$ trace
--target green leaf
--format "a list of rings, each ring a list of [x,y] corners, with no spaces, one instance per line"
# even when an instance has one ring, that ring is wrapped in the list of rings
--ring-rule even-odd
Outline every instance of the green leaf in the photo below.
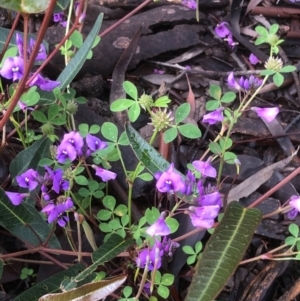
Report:
[[[169,290],[166,286],[162,285],[159,285],[158,290],[157,288],[157,292],[162,298],[167,299],[169,295]]]
[[[57,273],[38,283],[26,290],[15,298],[14,300],[17,301],[32,300],[30,301],[38,300],[42,295],[58,292],[60,291],[60,285],[63,280],[68,277],[70,278],[75,276],[82,271],[85,267],[83,264],[77,264],[72,266],[68,269],[61,272]]]
[[[91,48],[92,48],[94,41],[98,34],[99,33],[102,22],[103,17],[103,13],[101,13],[98,17],[94,24],[92,29],[82,45],[75,55],[61,73],[57,79],[60,83],[59,89],[64,90],[67,86],[74,78],[82,67]]]
[[[299,235],[299,228],[296,224],[292,223],[291,225],[290,223],[288,230],[289,228],[289,231],[296,239]]]
[[[102,280],[85,284],[80,287],[72,289],[68,291],[65,291],[61,293],[53,294],[49,294],[44,296],[39,299],[39,301],[67,301],[71,300],[75,301],[90,300],[100,300],[104,299],[109,295],[119,288],[125,281],[128,275],[122,275],[106,280]]]
[[[187,264],[190,265],[194,264],[196,260],[197,256],[195,254],[190,256],[187,258]]]
[[[31,114],[34,118],[35,120],[40,122],[44,124],[48,122],[48,120],[46,116],[43,112],[36,110],[37,111],[33,111]]]
[[[104,122],[101,128],[101,132],[104,137],[108,140],[113,142],[117,142],[118,138],[118,129],[116,125],[110,122]]]
[[[184,103],[177,108],[175,112],[175,123],[178,124],[181,122],[189,115],[191,107],[189,103]]]
[[[228,138],[226,138],[226,139],[222,137],[219,141],[219,143],[221,147],[221,148],[226,150],[232,147],[233,142],[232,139]]]
[[[106,223],[101,223],[99,226],[99,228],[102,232],[107,233],[111,233],[112,231],[111,227]]]
[[[178,132],[176,127],[172,127],[170,128],[163,133],[163,138],[165,143],[169,143],[173,141],[177,136],[177,134]]]
[[[173,233],[177,231],[179,227],[179,224],[177,220],[173,218],[168,218],[166,221],[166,223],[170,229],[171,231],[171,233]]]
[[[113,212],[106,209],[102,209],[98,212],[97,217],[98,219],[102,221],[106,221],[110,219],[113,213],[111,213]]]
[[[272,75],[276,73],[276,72],[272,70],[266,69],[267,70],[262,70],[260,73],[260,75],[264,75],[262,76],[268,75]]]
[[[114,210],[114,212],[117,216],[121,217],[125,215],[127,213],[128,209],[126,205],[122,204],[118,205]]]
[[[209,95],[215,99],[219,101],[221,98],[222,91],[220,87],[221,86],[215,85],[211,85],[209,89]]]
[[[184,124],[177,127],[179,132],[185,137],[192,139],[196,139],[200,137],[201,137],[201,132],[197,125],[191,124]]]
[[[224,157],[224,161],[229,164],[235,164],[237,158],[236,154],[235,154],[231,152],[225,152]]]
[[[90,127],[89,132],[91,134],[97,134],[100,130],[100,126],[96,124],[94,124]]]
[[[156,222],[160,215],[160,214],[159,210],[155,207],[150,208],[152,209],[148,208],[147,208],[145,212],[145,216],[146,220],[150,225]]]
[[[104,206],[112,211],[114,210],[116,204],[116,200],[113,196],[109,195],[106,195],[103,200],[103,204]]]
[[[89,132],[89,128],[88,124],[84,123],[85,124],[81,124],[78,126],[79,132],[83,138],[85,138]]]
[[[269,34],[271,35],[275,35],[277,32],[279,28],[279,25],[277,24],[272,24],[269,29]]]
[[[72,34],[69,39],[70,39],[72,43],[75,47],[80,48],[82,46],[83,42],[83,38],[81,33],[77,30],[75,30]]]
[[[194,255],[195,253],[194,249],[190,246],[186,245],[188,246],[183,246],[182,248],[184,252],[185,253],[189,255]]]
[[[59,113],[59,112],[62,108],[58,105],[56,104],[54,104],[50,106],[48,110],[48,120],[50,121],[56,118]]]
[[[166,285],[164,286],[169,286],[173,284],[174,280],[174,275],[169,273],[167,273],[163,275],[161,280],[161,284]]]
[[[134,103],[135,105],[135,101],[128,99],[118,99],[111,103],[110,110],[113,112],[117,112],[125,110],[132,106]]]
[[[231,275],[233,274],[247,249],[256,228],[259,225],[262,215],[261,211],[257,209],[249,209],[243,208],[238,202],[231,202],[227,207],[224,216],[222,220],[215,230],[208,242],[200,259],[196,267],[196,271],[194,275],[185,300],[188,301],[211,301],[216,297],[226,284]]]
[[[170,163],[163,158],[153,147],[148,144],[130,124],[126,124],[125,129],[132,148],[134,152],[138,159],[139,159],[152,175],[158,172],[162,172],[166,171],[169,167]]]
[[[32,106],[36,105],[39,101],[40,97],[39,93],[36,92],[36,86],[35,86],[33,87],[32,87],[25,93],[21,96],[20,100],[28,106]]]
[[[297,239],[295,237],[289,236],[285,238],[285,244],[287,245],[291,245],[292,246],[296,243]]]
[[[280,73],[287,73],[292,72],[297,70],[298,69],[294,66],[288,65],[289,66],[284,66],[280,71]]]
[[[136,101],[137,101],[138,97],[138,92],[136,86],[132,83],[128,81],[124,81],[123,86],[123,88],[128,95],[133,99]]]
[[[264,36],[259,36],[255,41],[255,45],[260,45],[266,42],[267,38]]]
[[[222,153],[222,149],[218,143],[216,142],[210,142],[209,145],[209,149],[210,149],[212,153],[219,155]]]
[[[86,197],[90,196],[91,192],[87,189],[83,187],[81,187],[78,192],[80,196]]]
[[[118,142],[119,146],[120,145],[126,146],[129,145],[129,141],[126,133],[125,130],[120,136]]]
[[[44,175],[44,168],[38,165],[41,159],[49,157],[51,141],[45,137],[35,142],[33,145],[32,145],[19,153],[15,158],[10,165],[10,173],[13,180],[16,176],[23,173],[31,168],[38,171],[40,175]]]
[[[273,79],[274,84],[278,87],[279,87],[283,84],[284,80],[283,74],[282,76],[281,74],[277,72],[277,73],[274,74]]]
[[[131,122],[135,122],[139,116],[141,110],[139,105],[136,101],[129,109],[128,111],[128,115],[129,119]]]
[[[160,97],[154,102],[154,106],[159,107],[168,107],[168,105],[171,101],[171,99],[166,95]]]
[[[219,108],[220,106],[220,102],[216,100],[209,100],[206,104],[206,110],[211,111],[213,111]]]
[[[18,12],[29,14],[34,14],[44,12],[47,8],[49,6],[50,0],[40,0],[36,1],[28,0],[10,0],[6,1],[1,1],[0,3],[0,7]]]
[[[262,26],[257,26],[256,25],[255,30],[259,35],[264,36],[268,36],[269,34],[268,30],[264,27]]]
[[[106,262],[114,258],[119,254],[124,251],[133,244],[133,240],[131,239],[127,239],[125,240],[118,235],[114,234],[112,234],[108,239],[107,241],[102,244],[99,248],[99,249],[94,252],[93,251],[92,258],[93,264],[92,264],[74,278],[72,280],[70,283],[71,286],[72,282],[77,282],[83,280],[90,274],[95,271],[98,267],[98,266],[102,265]]]
[[[147,181],[151,181],[153,180],[153,176],[149,173],[144,173],[139,175],[138,174],[138,178],[142,179],[144,181],[149,182]]]
[[[229,103],[235,100],[236,96],[236,93],[229,91],[231,92],[227,92],[222,96],[221,101],[223,103]]]
[[[85,176],[81,175],[77,176],[74,178],[74,179],[77,184],[82,185],[88,185],[88,180]]]
[[[198,241],[195,246],[195,250],[197,254],[202,250],[203,246],[202,242],[200,241]]]

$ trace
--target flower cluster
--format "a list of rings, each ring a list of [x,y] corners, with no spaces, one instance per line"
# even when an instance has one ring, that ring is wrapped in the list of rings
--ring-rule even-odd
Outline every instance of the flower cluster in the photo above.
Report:
[[[234,48],[237,44],[237,43],[233,41],[233,37],[231,32],[230,31],[227,27],[228,23],[226,22],[220,22],[222,23],[218,24],[214,30],[215,34],[219,37],[223,39],[223,40],[227,42],[230,48]]]
[[[215,178],[217,175],[217,171],[211,164],[211,157],[206,162],[198,160],[199,161],[193,161],[192,164],[196,171],[201,174],[201,179],[197,182],[195,177],[190,170],[188,172],[185,181],[183,181],[181,175],[174,171],[174,167],[173,163],[165,172],[156,174],[155,176],[157,180],[156,187],[158,191],[171,193],[178,192],[187,196],[196,195],[196,206],[190,206],[186,213],[190,215],[191,221],[194,226],[197,227],[211,228],[214,223],[215,218],[217,217],[222,205],[221,197],[220,194],[215,187],[204,188],[204,182],[207,177]],[[147,234],[155,233],[159,233],[157,227],[155,230],[150,227],[147,231],[151,231]],[[163,223],[161,219],[159,223]]]
[[[238,81],[235,79],[234,74],[232,71],[227,78],[228,86],[237,90],[244,90],[246,91],[251,90],[255,90],[259,87],[260,87],[262,83],[262,79],[260,79],[252,75],[248,78],[240,77]]]
[[[146,232],[149,235],[153,237],[162,236],[163,238],[161,242],[156,239],[154,245],[151,247],[143,249],[140,251],[136,259],[136,264],[138,268],[146,268],[150,271],[160,269],[162,262],[162,258],[167,256],[170,260],[175,250],[175,249],[179,247],[178,243],[173,242],[165,236],[170,235],[170,229],[165,221],[166,214],[163,212],[156,222],[147,229]]]
[[[37,170],[29,169],[20,175],[16,177],[16,180],[19,186],[19,187],[26,188],[30,191],[32,191],[37,188],[38,185],[41,185],[42,199],[46,204],[42,211],[46,213],[48,217],[48,222],[51,223],[57,220],[58,224],[63,227],[69,219],[63,214],[67,211],[73,208],[73,201],[69,198],[62,197],[60,194],[63,193],[69,189],[70,185],[69,181],[64,178],[63,174],[64,174],[63,170],[59,168],[53,171],[49,166],[45,166],[46,171],[44,177],[40,176]],[[6,192],[6,194],[11,201],[13,205],[18,205],[22,202],[25,197],[29,196],[29,193]]]
[[[2,68],[0,72],[1,76],[8,79],[12,79],[13,81],[17,81],[22,79],[24,72],[24,57],[23,40],[21,35],[17,33],[16,36],[16,42],[18,50],[18,56],[14,57],[9,57],[5,60]],[[41,76],[39,73],[32,81],[29,86],[34,86],[34,85],[38,86],[42,90],[51,91],[60,84],[59,82],[50,80]],[[39,50],[36,60],[37,61],[45,60],[47,57],[45,46],[41,43]],[[35,41],[31,38],[29,44],[27,52],[29,58],[35,45]]]
[[[57,148],[56,157],[57,161],[62,164],[66,163],[68,160],[72,162],[77,158],[79,158],[83,156],[88,157],[92,153],[107,147],[107,143],[102,141],[97,137],[93,135],[89,134],[85,137],[85,142],[83,137],[81,136],[79,132],[72,131],[71,133],[65,134],[60,144]],[[100,177],[105,182],[112,179],[116,179],[116,174],[108,170],[103,169],[95,165],[91,165],[96,171],[96,175]]]

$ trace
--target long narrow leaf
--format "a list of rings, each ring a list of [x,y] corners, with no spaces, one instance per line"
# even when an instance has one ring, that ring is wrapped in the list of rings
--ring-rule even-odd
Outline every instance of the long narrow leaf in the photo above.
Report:
[[[203,253],[196,267],[196,270],[185,301],[212,301],[216,297],[226,284],[228,280],[234,272],[246,251],[255,230],[259,224],[262,216],[261,212],[257,209],[246,209],[236,202],[232,202],[227,207],[223,218],[221,222],[217,227],[207,244]]]
[[[0,225],[7,229],[9,232],[13,234],[21,240],[30,244],[34,246],[39,246],[41,242],[40,241],[44,242],[47,238],[51,231],[50,227],[35,208],[27,204],[23,203],[15,207],[10,201],[3,190],[4,189],[0,189]],[[60,249],[61,247],[55,235],[54,234],[48,244],[49,247],[56,248]],[[34,233],[32,229],[36,230]],[[40,238],[38,240],[37,234]]]
[[[92,29],[82,45],[75,55],[70,61],[66,67],[61,73],[57,79],[60,83],[59,89],[64,90],[67,86],[74,78],[77,74],[83,65],[85,61],[87,56],[93,45],[95,38],[96,38],[101,27],[103,17],[103,13],[101,13],[98,17]]]

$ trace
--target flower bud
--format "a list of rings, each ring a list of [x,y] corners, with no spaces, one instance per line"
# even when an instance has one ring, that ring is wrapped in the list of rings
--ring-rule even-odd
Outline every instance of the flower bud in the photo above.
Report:
[[[46,123],[41,126],[41,130],[43,134],[44,135],[48,136],[49,135],[53,135],[54,133],[54,127],[53,125],[49,123]]]
[[[170,128],[171,123],[174,118],[172,117],[171,116],[171,112],[167,113],[167,111],[165,108],[162,112],[162,110],[158,110],[155,112],[151,112],[151,116],[152,120],[151,124],[154,126],[155,130],[160,131],[166,130],[169,126]]]
[[[153,106],[153,99],[150,95],[144,94],[139,98],[139,103],[140,105],[144,110],[149,109]]]
[[[67,104],[66,109],[67,113],[71,114],[69,115],[73,115],[77,112],[78,108],[78,104],[77,103],[73,101],[69,101]]]
[[[281,59],[277,57],[278,58],[273,57],[269,57],[268,61],[265,64],[265,68],[269,70],[271,70],[275,72],[279,72],[282,68],[283,67],[283,63]]]

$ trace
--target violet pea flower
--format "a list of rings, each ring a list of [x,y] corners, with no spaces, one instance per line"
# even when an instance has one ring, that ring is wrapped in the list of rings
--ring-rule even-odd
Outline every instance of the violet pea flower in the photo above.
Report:
[[[170,230],[169,226],[166,224],[165,219],[165,214],[164,211],[154,224],[151,225],[146,231],[147,234],[151,236],[164,236],[169,235],[171,231]]]
[[[155,176],[157,179],[156,188],[161,192],[175,192],[179,191],[184,187],[184,183],[180,175],[174,171],[174,164],[172,163],[168,169],[164,172],[160,174],[156,174]]]
[[[196,170],[200,172],[202,177],[207,177],[216,178],[217,174],[217,172],[215,168],[209,163],[211,163],[211,159],[210,157],[207,161],[203,161],[197,160],[192,162],[192,164]],[[202,183],[201,184],[202,186]]]
[[[231,35],[231,34],[230,30],[226,27],[227,22],[220,22],[222,23],[218,24],[214,30],[214,31],[218,37],[223,38],[227,37],[227,36]]]
[[[207,123],[211,125],[212,125],[218,122],[222,122],[224,118],[223,113],[222,113],[224,109],[222,107],[217,109],[216,110],[204,115],[202,121],[203,123]]]
[[[251,110],[257,113],[257,115],[265,121],[268,122],[270,122],[274,120],[279,112],[279,109],[276,107],[271,108],[267,108],[251,107]]]
[[[262,62],[252,53],[251,53],[249,57],[249,62],[253,65],[255,65]]]
[[[106,182],[112,179],[115,179],[117,175],[116,173],[110,171],[99,167],[95,165],[92,165],[92,168],[96,170],[96,175],[100,177],[104,183],[105,182]]]
[[[27,171],[20,175],[16,177],[16,180],[19,186],[23,188],[28,188],[30,192],[31,191],[34,190],[37,186],[38,185],[38,181],[37,181],[39,176],[38,172],[32,169],[28,169]]]
[[[13,79],[13,81],[19,80],[23,77],[24,67],[24,60],[20,57],[8,57],[4,62],[3,66],[0,72],[1,76],[2,76],[8,79]]]
[[[7,190],[5,193],[6,195],[10,200],[12,204],[16,206],[18,205],[22,202],[25,197],[29,196],[29,194],[27,193],[10,192],[9,192]]]
[[[86,139],[86,143],[89,149],[94,152],[95,151],[106,148],[107,147],[107,143],[102,141],[97,137],[93,135],[89,134],[87,134]]]
[[[220,208],[219,206],[215,205],[214,206],[210,206],[194,207],[193,206],[189,207],[190,212],[189,213],[191,220],[192,224],[196,227],[202,227],[208,229],[212,227],[214,223],[214,220],[217,216],[219,212]]]

